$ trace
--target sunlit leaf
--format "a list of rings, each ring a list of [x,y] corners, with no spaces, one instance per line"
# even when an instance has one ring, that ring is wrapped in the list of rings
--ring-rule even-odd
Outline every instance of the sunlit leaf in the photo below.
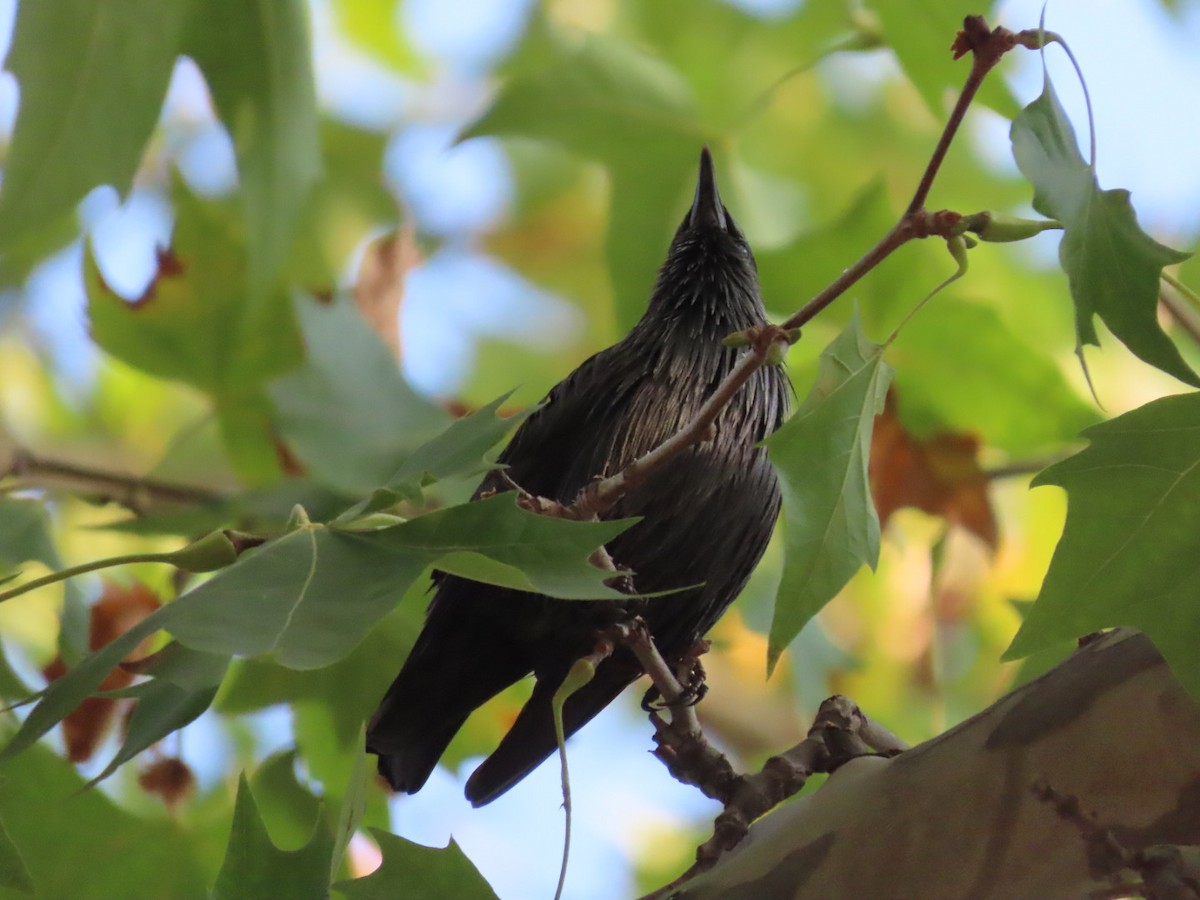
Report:
[[[18,78],[21,100],[0,192],[0,245],[6,249],[14,242],[51,225],[98,184],[113,184],[122,195],[129,190],[144,148],[158,118],[176,57],[189,4],[136,0],[100,4],[91,0],[65,0],[54,3],[27,3],[19,5],[12,47],[6,66]]]
[[[1200,589],[1200,569],[1196,564],[1200,531],[1200,394],[1191,393],[1161,399],[1085,431],[1091,445],[1078,454],[1047,469],[1036,478],[1033,485],[1058,485],[1068,492],[1067,522],[1039,595],[1005,657],[1014,658],[1111,626],[1133,626],[1148,633],[1179,679],[1195,695],[1200,695],[1200,669],[1194,647],[1200,639],[1200,609],[1194,601]]]
[[[1127,190],[1100,190],[1093,167],[1080,154],[1073,128],[1046,75],[1042,94],[1015,118],[1011,132],[1014,156],[1021,171],[1035,185],[1034,208],[1039,212],[1064,224],[1064,234],[1058,253],[1075,303],[1077,342],[1080,354],[1084,344],[1100,345],[1093,319],[1097,314],[1117,338],[1144,361],[1193,386],[1200,387],[1200,377],[1185,363],[1178,349],[1161,329],[1156,317],[1160,275],[1163,267],[1187,259],[1187,255],[1159,244],[1139,228]]]
[[[864,563],[874,567],[879,553],[879,524],[870,493],[868,467],[873,421],[882,408],[892,369],[882,361],[882,347],[865,339],[855,315],[850,324],[823,353],[816,383],[795,415],[765,442],[783,488],[783,530],[786,558],[769,637],[768,670],[772,670],[783,650],[804,626],[837,593]]]
[[[416,74],[420,69],[419,58],[407,41],[398,21],[398,13],[401,5],[392,0],[340,0],[331,6],[339,28],[355,45],[370,52],[372,56],[394,69],[407,74]]]
[[[239,397],[248,394],[252,387],[298,363],[301,347],[288,294],[281,288],[261,297],[249,297],[246,288],[246,250],[240,227],[227,203],[199,200],[182,189],[175,194],[177,217],[170,251],[161,252],[157,276],[140,299],[130,303],[113,294],[90,258],[87,267],[88,309],[92,336],[103,349],[129,364],[158,377],[181,380],[215,396]]]
[[[446,848],[438,849],[419,845],[384,831],[372,829],[371,833],[381,849],[383,861],[379,869],[366,877],[337,883],[334,887],[351,900],[392,900],[401,896],[407,900],[440,900],[451,897],[467,900],[494,900],[496,894],[453,840]]]
[[[387,135],[356,128],[334,119],[324,118],[319,125],[324,166],[321,176],[309,193],[299,216],[285,274],[293,284],[313,292],[330,293],[344,275],[354,253],[370,233],[397,226],[402,218],[396,199],[389,192],[381,189],[380,178]]]
[[[1099,413],[1069,387],[1059,367],[1020,336],[991,307],[940,297],[934,307],[911,320],[888,350],[888,358],[896,370],[896,382],[900,398],[899,410],[904,424],[920,436],[947,430],[975,432],[990,446],[1016,454],[1032,454],[1074,439],[1079,431],[1099,420]],[[986,393],[988,403],[979,402]]]

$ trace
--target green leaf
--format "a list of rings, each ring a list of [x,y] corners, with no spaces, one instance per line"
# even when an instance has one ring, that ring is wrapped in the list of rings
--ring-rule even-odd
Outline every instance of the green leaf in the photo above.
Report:
[[[322,802],[298,781],[296,772],[297,752],[293,749],[275,753],[261,762],[250,779],[250,788],[264,826],[274,842],[281,847],[299,848],[309,841],[322,811]]]
[[[700,147],[708,138],[699,125],[690,88],[674,68],[614,37],[589,32],[575,41],[546,30],[538,32],[539,63],[514,76],[502,88],[488,112],[466,132],[465,137],[481,135],[520,136],[555,142],[586,158],[603,162],[612,172],[612,201],[606,241],[606,251],[621,327],[627,329],[640,317],[665,251],[688,184],[693,184]]]
[[[33,896],[34,892],[34,884],[32,878],[19,850],[13,842],[4,826],[3,819],[0,817],[0,886],[24,895]]]
[[[495,583],[570,598],[615,598],[625,596],[602,583],[610,574],[588,564],[587,555],[631,525],[633,521],[587,523],[554,519],[518,509],[510,493],[439,510],[392,527],[359,534],[315,525],[303,527],[251,553],[172,604],[169,622],[163,623],[179,641],[195,649],[241,656],[271,655],[290,668],[309,669],[323,667],[347,655],[430,565]]]
[[[330,876],[331,880],[337,877],[351,840],[363,819],[366,811],[368,774],[364,721],[359,728],[359,739],[354,743],[359,748],[342,801],[338,809],[334,832],[334,844],[331,862]]]
[[[972,64],[969,56],[955,60],[950,48],[967,15],[977,15],[988,10],[976,0],[940,0],[934,3],[905,0],[871,0],[870,8],[879,18],[885,42],[893,49],[902,68],[937,118],[941,120],[960,92]],[[1017,105],[1003,79],[990,76],[980,89],[979,98],[1002,115],[1010,118],[1017,112]]]
[[[121,195],[129,190],[145,145],[157,121],[179,47],[181,31],[190,6],[187,2],[162,3],[157,0],[124,0],[118,3],[98,3],[91,0],[64,0],[54,3],[27,3],[19,5],[12,47],[6,64],[16,77],[20,88],[20,105],[0,191],[0,246],[7,247],[53,224],[97,184],[113,184]]]
[[[328,897],[330,856],[332,852],[332,839],[323,823],[318,823],[308,843],[296,851],[282,851],[275,845],[267,831],[248,783],[244,775],[240,778],[232,829],[225,858],[212,893],[213,900],[274,900],[285,897],[295,900],[324,900]]]
[[[88,291],[88,310],[93,338],[106,352],[154,376],[182,381],[219,398],[245,398],[256,386],[299,363],[302,349],[288,293],[281,287],[263,296],[247,296],[246,284],[247,259],[242,227],[227,203],[202,201],[181,188],[174,195],[177,216],[171,250],[161,256],[158,276],[140,299],[130,304],[106,287],[92,258],[87,259],[85,278]]]
[[[486,900],[497,897],[490,886],[454,841],[445,848],[439,849],[422,846],[381,830],[371,828],[371,833],[381,849],[383,860],[380,868],[366,877],[337,883],[333,886],[351,900],[394,900],[401,897],[407,900],[441,900],[451,897],[461,900]]]
[[[1200,387],[1200,380],[1159,325],[1156,316],[1160,275],[1164,266],[1180,262],[1188,256],[1156,242],[1140,229],[1127,190],[1100,190],[1093,167],[1080,154],[1073,129],[1046,74],[1043,93],[1015,118],[1011,131],[1013,153],[1021,172],[1035,185],[1034,209],[1063,223],[1064,235],[1059,250],[1060,262],[1068,277],[1076,314],[1077,350],[1082,358],[1083,344],[1100,345],[1093,321],[1096,315],[1137,357],[1190,385]]]
[[[394,357],[347,300],[322,305],[301,296],[295,306],[307,351],[307,362],[302,368],[272,383],[268,391],[275,407],[275,423],[290,447],[319,481],[346,493],[361,494],[388,482],[416,447],[435,436],[449,422],[447,413],[415,393],[405,380]]]
[[[90,787],[109,777],[122,765],[144,750],[193,721],[211,705],[217,691],[217,685],[192,689],[184,688],[163,679],[154,679],[138,686],[136,704],[126,726],[122,745],[101,773],[87,783]]]
[[[1181,682],[1194,694],[1200,697],[1200,666],[1194,649],[1200,639],[1200,609],[1194,601],[1200,589],[1200,569],[1196,564],[1200,539],[1200,394],[1191,393],[1163,398],[1084,432],[1091,444],[1080,453],[1045,470],[1033,481],[1034,486],[1053,484],[1068,490],[1068,508],[1065,526],[1037,600],[1004,657],[1011,660],[1108,626],[1138,627],[1152,638]]]
[[[242,226],[228,203],[203,201],[181,188],[174,195],[177,216],[171,250],[161,255],[158,275],[143,296],[130,304],[110,291],[89,254],[84,267],[92,337],[106,352],[156,377],[183,381],[213,396],[223,441],[239,475],[250,483],[264,483],[278,474],[275,449],[268,432],[270,408],[262,392],[264,383],[301,362],[302,346],[289,294],[281,285],[261,293],[248,293],[246,283],[248,261]]]
[[[158,610],[49,685],[11,742],[0,753],[0,762],[28,747],[95,691],[108,672],[146,637],[166,628],[185,646],[214,656],[204,657],[177,651],[162,660],[164,684],[178,682],[179,692],[156,686],[138,739],[207,707],[212,698],[206,693],[204,672],[214,679],[223,668],[223,656],[271,656],[289,668],[314,669],[343,659],[392,608],[424,570],[445,560],[448,571],[566,598],[594,599],[626,597],[603,583],[611,574],[587,563],[590,553],[629,527],[633,520],[588,523],[541,516],[518,508],[513,495],[503,494],[482,500],[449,507],[385,529],[357,534],[308,524],[247,555],[194,590]]]
[[[338,532],[319,525],[298,529],[257,550],[242,556],[239,561],[170,605],[177,610],[165,625],[181,643],[198,650],[241,656],[273,655],[282,665],[309,670],[327,665],[347,655],[422,573],[428,562],[426,555],[381,547],[374,535]]]
[[[347,270],[354,254],[371,234],[395,228],[402,218],[395,198],[379,184],[388,134],[365,131],[327,117],[319,123],[324,167],[323,175],[310,192],[298,220],[285,274],[289,282],[319,294],[331,292]]]
[[[423,624],[425,608],[428,602],[427,584],[417,581],[393,611],[385,617],[350,654],[332,665],[320,669],[297,671],[265,659],[239,660],[235,662],[217,700],[217,711],[228,715],[241,714],[282,703],[295,706],[306,701],[328,709],[333,717],[331,730],[339,743],[352,744],[360,726],[371,714],[394,675],[399,662],[406,657]]]
[[[44,746],[35,746],[18,758],[5,762],[0,779],[0,807],[11,844],[17,848],[37,889],[36,898],[69,898],[73,900],[111,900],[128,897],[206,900],[212,872],[206,857],[206,836],[166,815],[134,816],[100,791],[83,791],[83,779],[70,764]],[[0,861],[0,873],[11,876],[13,871]]]
[[[413,482],[447,478],[453,476],[470,477],[495,468],[495,464],[484,461],[484,455],[537,408],[532,407],[510,416],[500,417],[497,413],[502,405],[511,395],[511,390],[465,417],[454,420],[443,432],[413,451],[387,482],[390,487]]]
[[[398,20],[399,5],[392,0],[340,0],[331,5],[339,31],[358,47],[367,51],[374,57],[394,69],[407,74],[417,74],[420,70],[420,60],[412,47],[405,41]]]
[[[18,731],[0,753],[0,762],[5,762],[30,746],[78,706],[86,697],[95,692],[108,673],[144,639],[157,631],[163,618],[174,605],[169,605],[161,608],[102,648],[85,657],[79,664],[48,685],[37,704],[22,723]]]
[[[816,382],[796,414],[765,442],[779,476],[783,493],[783,537],[786,557],[769,636],[768,672],[772,671],[784,648],[865,562],[873,568],[878,560],[880,529],[869,487],[867,470],[874,418],[881,410],[892,370],[882,360],[882,347],[865,339],[856,313],[845,330],[823,351]]]
[[[302,0],[211,0],[197,5],[185,35],[185,51],[197,61],[207,81],[219,115],[229,130],[236,149],[249,250],[248,283],[251,294],[265,292],[287,257],[300,211],[322,168],[307,9]]]
[[[230,660],[228,655],[207,653],[194,650],[174,641],[167,644],[153,655],[148,662],[142,661],[139,666],[139,671],[187,690],[195,691],[220,685],[228,668]]]
[[[50,533],[50,521],[43,504],[35,500],[0,496],[0,572],[31,560],[40,562],[51,569],[59,569],[63,566]]]
[[[423,553],[438,569],[508,587],[533,591],[565,599],[617,599],[629,596],[603,584],[614,574],[591,565],[586,557],[637,522],[636,518],[596,522],[580,522],[532,513],[519,508],[512,493],[501,493],[491,497],[431,512],[409,521],[371,534],[380,546]],[[485,559],[502,565],[507,573],[479,562]]]
[[[1082,429],[1096,422],[1099,414],[1070,388],[1057,365],[1024,340],[989,306],[941,297],[936,306],[908,323],[888,350],[888,357],[895,369],[901,416],[906,426],[920,437],[941,430],[977,432],[988,445],[1016,454],[1030,454],[1073,440]]]

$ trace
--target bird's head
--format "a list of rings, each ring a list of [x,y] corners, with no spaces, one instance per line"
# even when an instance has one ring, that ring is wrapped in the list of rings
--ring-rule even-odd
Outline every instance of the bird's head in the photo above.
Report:
[[[763,314],[754,259],[744,235],[720,198],[711,154],[706,146],[701,153],[699,171],[693,203],[677,230],[659,274],[646,317],[692,317],[698,315],[708,319],[732,320],[737,328],[747,327],[739,321],[748,316],[760,320]]]

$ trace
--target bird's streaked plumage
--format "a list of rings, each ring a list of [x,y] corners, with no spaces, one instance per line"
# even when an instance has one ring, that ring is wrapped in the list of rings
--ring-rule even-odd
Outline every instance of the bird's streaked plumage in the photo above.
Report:
[[[549,701],[574,661],[592,650],[595,630],[621,617],[623,608],[636,604],[664,657],[671,662],[687,653],[737,596],[766,547],[780,506],[778,482],[762,448],[754,446],[780,424],[791,390],[780,368],[760,368],[720,414],[710,438],[689,448],[626,495],[605,517],[641,516],[643,520],[607,545],[617,565],[633,570],[635,590],[645,594],[692,584],[700,586],[648,601],[562,601],[441,575],[418,641],[369,724],[367,749],[379,756],[379,770],[397,791],[417,792],[470,712],[531,671],[537,678],[535,690],[499,746],[471,776],[465,793],[475,805],[486,804],[520,780],[556,749]],[[593,477],[613,474],[684,427],[734,365],[739,352],[721,345],[728,334],[766,323],[753,258],[743,235],[719,199],[710,155],[704,150],[694,203],[675,235],[644,316],[623,340],[589,358],[549,392],[544,405],[521,425],[499,458],[511,480],[530,493],[569,504]],[[567,736],[579,729],[642,673],[633,655],[622,649],[599,665],[595,678],[565,702],[564,723]],[[476,491],[509,489],[506,479],[492,472]]]

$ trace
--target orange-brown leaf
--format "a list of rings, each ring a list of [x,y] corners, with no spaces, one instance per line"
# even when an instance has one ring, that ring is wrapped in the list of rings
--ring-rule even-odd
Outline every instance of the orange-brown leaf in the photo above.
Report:
[[[175,757],[167,757],[155,761],[138,772],[138,783],[145,792],[159,796],[169,809],[174,809],[194,791],[196,782],[192,771],[183,760]]]
[[[998,540],[997,525],[987,492],[988,481],[978,462],[979,442],[973,435],[940,433],[924,439],[916,438],[906,429],[896,413],[895,394],[889,391],[884,411],[877,417],[873,431],[870,470],[872,492],[881,524],[885,523],[894,511],[902,507],[914,507],[965,528],[994,550]]]
[[[160,601],[150,589],[140,583],[129,586],[110,583],[105,586],[100,599],[91,607],[89,629],[89,648],[96,651],[136,625],[159,607]],[[62,720],[63,737],[68,759],[77,763],[90,758],[109,729],[122,702],[111,698],[89,697]],[[126,686],[133,680],[133,674],[118,666],[112,669],[98,687],[99,691],[115,690]],[[65,663],[59,655],[42,670],[49,682],[61,677],[66,671]],[[140,646],[133,655],[144,652]]]

